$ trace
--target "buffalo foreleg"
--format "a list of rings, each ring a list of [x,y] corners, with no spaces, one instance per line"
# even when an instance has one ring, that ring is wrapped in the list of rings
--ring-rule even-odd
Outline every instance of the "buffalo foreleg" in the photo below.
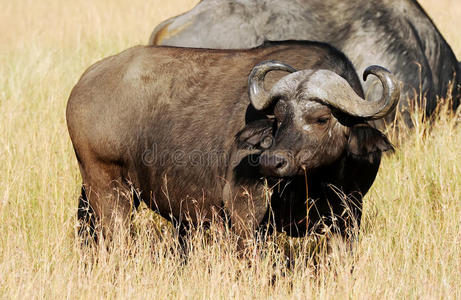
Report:
[[[241,251],[245,250],[248,246],[254,243],[259,228],[268,210],[268,203],[269,193],[263,184],[258,184],[250,187],[248,186],[232,186],[229,182],[225,188],[225,193],[224,197],[225,201],[225,206],[230,218],[231,224],[231,229],[238,237],[238,250]]]

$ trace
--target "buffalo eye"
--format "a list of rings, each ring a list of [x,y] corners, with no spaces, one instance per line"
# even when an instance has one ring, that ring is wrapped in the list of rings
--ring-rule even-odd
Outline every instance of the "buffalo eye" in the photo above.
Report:
[[[322,125],[326,124],[330,119],[329,117],[319,117],[321,118],[317,118],[316,121],[317,124]]]
[[[319,116],[312,115],[308,115],[304,117],[304,122],[307,124],[312,124],[323,125],[327,124],[330,120],[330,118],[331,118],[329,114],[323,114]]]

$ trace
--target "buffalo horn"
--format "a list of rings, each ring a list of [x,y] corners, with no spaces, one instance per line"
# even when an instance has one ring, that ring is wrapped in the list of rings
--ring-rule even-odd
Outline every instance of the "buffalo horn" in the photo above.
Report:
[[[270,60],[272,61],[265,61],[258,64],[253,68],[249,76],[248,83],[249,88],[248,92],[250,101],[254,108],[258,110],[262,110],[270,106],[271,102],[271,98],[269,94],[264,87],[264,81],[265,77],[268,72],[278,70],[292,73],[297,71],[290,66],[279,61]]]
[[[314,72],[303,84],[303,97],[317,99],[322,102],[330,105],[350,115],[371,120],[380,119],[392,111],[395,107],[400,97],[400,91],[398,83],[392,74],[385,68],[378,66],[370,66],[364,72],[363,77],[365,81],[369,74],[377,75],[383,86],[383,94],[380,100],[372,101],[367,101],[357,95],[346,80],[332,71],[326,70],[319,70]]]

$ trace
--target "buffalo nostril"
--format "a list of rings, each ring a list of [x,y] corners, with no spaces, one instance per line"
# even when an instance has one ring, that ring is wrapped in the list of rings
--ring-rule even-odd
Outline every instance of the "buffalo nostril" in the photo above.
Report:
[[[279,176],[285,173],[285,171],[289,169],[289,164],[288,160],[284,155],[276,154],[265,154],[260,157],[260,163],[263,173],[270,175],[275,175]]]
[[[276,165],[275,168],[277,169],[281,169],[286,166],[287,162],[284,158],[280,158],[279,156],[278,161],[277,163],[276,161]]]

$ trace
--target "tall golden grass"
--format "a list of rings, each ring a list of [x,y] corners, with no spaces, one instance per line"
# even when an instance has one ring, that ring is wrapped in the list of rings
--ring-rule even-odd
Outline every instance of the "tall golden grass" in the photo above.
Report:
[[[372,190],[366,195],[362,229],[353,251],[345,251],[342,242],[334,243],[330,254],[313,269],[309,257],[311,253],[307,239],[288,240],[288,247],[281,247],[277,239],[269,240],[260,252],[255,249],[249,260],[240,260],[235,252],[235,241],[219,228],[214,228],[206,235],[199,232],[191,240],[192,252],[186,265],[181,260],[170,227],[158,224],[153,214],[146,210],[140,211],[135,217],[136,238],[116,242],[113,251],[81,249],[75,237],[76,208],[81,180],[65,124],[65,106],[69,92],[85,68],[99,59],[138,43],[145,43],[154,25],[168,17],[190,9],[197,1],[93,0],[60,1],[0,0],[0,204],[0,298],[244,298],[382,298],[461,298],[461,158],[461,129],[443,108],[429,130],[428,125],[417,122],[413,131],[399,147],[394,155],[386,156]],[[456,52],[461,55],[461,40],[456,26],[460,26],[461,5],[454,0],[423,0],[423,4],[434,17]],[[295,263],[290,269],[286,268],[285,249],[292,249]],[[422,117],[415,113],[415,121]]]

